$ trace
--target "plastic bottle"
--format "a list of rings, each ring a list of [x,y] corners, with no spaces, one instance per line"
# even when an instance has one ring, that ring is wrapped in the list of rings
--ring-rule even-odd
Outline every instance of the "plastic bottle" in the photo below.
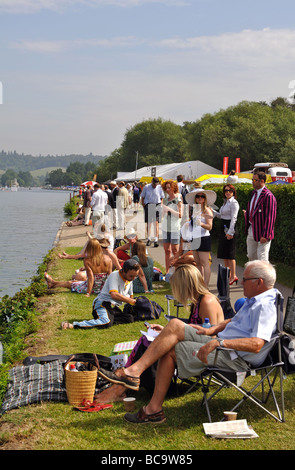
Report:
[[[224,226],[224,233],[227,234],[228,232],[228,228],[225,224]]]
[[[70,371],[74,372],[78,372],[78,370],[76,368],[75,364],[70,364]]]
[[[209,318],[205,318],[204,323],[203,322],[202,327],[206,328],[210,328],[211,326],[210,321],[209,323]]]

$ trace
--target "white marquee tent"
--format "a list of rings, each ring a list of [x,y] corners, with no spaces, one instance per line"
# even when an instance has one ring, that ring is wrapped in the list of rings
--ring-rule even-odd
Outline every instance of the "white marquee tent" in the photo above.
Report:
[[[199,161],[185,161],[187,162],[174,163],[162,165],[145,167],[141,168],[136,171],[131,172],[127,173],[119,173],[115,181],[119,181],[122,180],[126,182],[130,182],[137,181],[144,177],[151,177],[153,167],[155,170],[155,175],[160,178],[167,179],[171,179],[176,180],[177,175],[182,174],[185,180],[192,180],[196,179],[205,174],[222,174],[222,172],[213,167],[208,165],[203,162]]]

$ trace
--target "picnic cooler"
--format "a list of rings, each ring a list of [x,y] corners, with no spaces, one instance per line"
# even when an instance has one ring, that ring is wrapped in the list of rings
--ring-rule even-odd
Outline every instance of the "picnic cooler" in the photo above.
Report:
[[[76,406],[80,405],[83,400],[88,400],[93,401],[98,374],[97,373],[99,366],[96,356],[97,355],[93,355],[94,363],[90,362],[84,362],[78,361],[86,366],[87,370],[79,371],[74,371],[76,372],[70,370],[71,364],[76,364],[75,356],[70,357],[64,366],[65,378],[66,392],[68,401],[71,405]]]

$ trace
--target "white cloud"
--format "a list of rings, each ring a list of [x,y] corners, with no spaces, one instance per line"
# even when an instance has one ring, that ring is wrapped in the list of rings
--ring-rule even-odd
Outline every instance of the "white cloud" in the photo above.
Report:
[[[100,38],[85,40],[75,40],[71,41],[67,40],[61,41],[28,41],[26,40],[18,42],[11,42],[9,45],[10,48],[24,50],[29,52],[46,53],[58,53],[66,51],[70,49],[75,49],[83,47],[88,47],[119,48],[142,45],[145,41],[134,37],[116,37],[109,39]]]
[[[172,64],[174,59],[174,54],[178,54],[178,60],[184,64],[189,65],[190,61],[198,59],[208,61],[209,57],[250,67],[254,67],[263,65],[272,67],[283,62],[294,61],[295,55],[295,30],[287,29],[274,29],[266,28],[262,30],[246,30],[235,33],[225,33],[214,36],[199,36],[187,38],[180,37],[168,38],[156,42],[149,38],[138,38],[133,36],[106,38],[81,39],[60,41],[21,41],[8,44],[12,48],[26,50],[30,52],[47,53],[55,53],[87,47],[98,48],[125,48],[126,52],[131,47],[146,46],[145,53],[154,55],[153,61],[156,62],[158,56],[163,55],[163,60]]]
[[[248,66],[261,64],[261,59],[264,63],[268,62],[272,66],[278,61],[295,59],[295,30],[285,29],[279,29],[273,30],[269,28],[257,31],[253,30],[246,30],[235,33],[225,33],[214,36],[203,36],[187,38],[173,38],[165,39],[157,43],[158,46],[168,49],[187,51],[198,51],[205,54],[217,54],[221,57],[241,63],[247,64]]]

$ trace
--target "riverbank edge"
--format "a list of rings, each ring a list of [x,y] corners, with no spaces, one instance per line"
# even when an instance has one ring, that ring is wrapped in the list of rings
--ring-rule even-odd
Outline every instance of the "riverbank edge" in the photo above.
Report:
[[[38,325],[38,316],[42,315],[42,305],[51,299],[44,280],[44,272],[50,269],[51,263],[56,262],[56,253],[61,248],[66,249],[70,247],[83,247],[87,239],[87,232],[90,228],[83,225],[80,226],[68,227],[63,220],[58,230],[52,246],[37,269],[36,274],[32,277],[30,285],[16,293],[13,297],[5,296],[5,304],[3,308],[3,298],[0,302],[0,321],[3,310],[7,311],[11,304],[11,309],[15,309],[15,303],[19,303],[19,297],[22,296],[23,303],[27,303],[27,299],[33,296],[31,305],[32,309],[30,313],[30,322],[26,321],[21,316],[20,323],[24,328],[19,326],[16,340],[17,346],[12,354],[9,350],[9,358],[0,369],[0,405],[7,387],[8,373],[9,369],[23,360],[25,356],[24,351],[29,348],[25,342],[26,337],[31,333],[30,329],[35,332],[37,328],[41,330],[44,326]],[[155,248],[149,249],[149,254],[162,266],[164,266],[164,251],[161,242],[159,248]],[[280,285],[275,286],[282,292],[286,302],[288,296],[292,296],[292,288]],[[242,287],[240,286],[231,291],[232,302],[243,295]],[[216,286],[216,271],[217,261],[213,254],[212,274],[214,278],[214,286]],[[4,337],[4,359],[8,356],[5,345],[5,334]],[[36,342],[34,350],[38,350],[38,345]],[[211,289],[213,293],[216,293],[216,289]],[[242,267],[237,266],[238,269],[243,270]],[[19,308],[23,311],[21,303]],[[8,348],[13,350],[13,345]],[[0,332],[0,341],[2,336]]]

